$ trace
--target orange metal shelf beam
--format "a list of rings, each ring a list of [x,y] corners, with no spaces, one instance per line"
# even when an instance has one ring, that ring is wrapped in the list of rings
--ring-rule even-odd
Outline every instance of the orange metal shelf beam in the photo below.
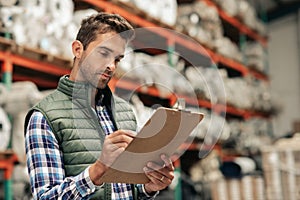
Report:
[[[232,114],[237,116],[241,116],[241,117],[245,118],[246,114],[247,116],[248,111],[241,109],[235,108],[231,106],[227,105],[226,108],[227,113]]]
[[[213,2],[210,0],[199,0],[205,2],[210,6],[214,6],[218,11],[218,12],[222,19],[228,22],[234,26],[241,32],[258,41],[264,46],[268,45],[267,44],[267,38],[260,35],[256,32],[245,25],[235,18],[230,16],[225,12],[218,6]]]
[[[0,60],[2,60],[3,61],[9,59],[12,64],[16,65],[30,69],[43,72],[50,74],[61,76],[62,75],[70,73],[70,69],[68,69],[60,67],[39,61],[34,60],[20,56],[12,54],[8,52],[1,52],[0,50]]]
[[[262,73],[258,72],[254,70],[249,70],[250,74],[260,80],[269,81],[269,80],[268,76]]]
[[[7,52],[1,52],[0,50],[0,60],[4,61],[5,60],[9,59],[10,61],[13,65],[17,65],[23,67],[37,71],[43,72],[59,76],[66,74],[67,74],[71,71],[69,70],[71,69],[61,68],[55,65],[50,64],[40,61],[38,61],[27,58]]]

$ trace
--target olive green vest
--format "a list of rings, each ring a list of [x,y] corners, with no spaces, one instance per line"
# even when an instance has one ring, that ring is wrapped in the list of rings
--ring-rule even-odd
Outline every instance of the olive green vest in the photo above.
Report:
[[[105,133],[101,126],[96,113],[91,107],[91,95],[92,89],[88,84],[78,83],[74,83],[65,76],[60,79],[59,84],[57,89],[32,108],[27,115],[25,122],[25,126],[26,128],[31,115],[34,110],[38,110],[43,114],[55,135],[61,150],[63,153],[63,158],[66,176],[75,176],[85,170],[88,166],[96,161],[100,156],[105,135]],[[133,112],[129,104],[125,101],[113,95],[107,86],[103,91],[105,92],[104,99],[107,102],[106,105],[112,117],[116,129],[124,129],[136,131],[136,120]],[[111,184],[105,184],[104,188],[100,188],[91,199],[111,199]]]

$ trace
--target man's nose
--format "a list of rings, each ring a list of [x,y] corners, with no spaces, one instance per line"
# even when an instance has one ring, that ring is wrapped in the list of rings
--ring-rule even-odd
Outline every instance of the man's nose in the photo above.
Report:
[[[116,67],[116,65],[115,61],[110,62],[107,66],[107,68],[111,71],[115,71]]]

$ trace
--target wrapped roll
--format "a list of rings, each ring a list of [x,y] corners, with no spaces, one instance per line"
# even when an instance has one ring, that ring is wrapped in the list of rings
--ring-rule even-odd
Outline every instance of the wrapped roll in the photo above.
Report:
[[[0,6],[12,6],[16,4],[17,0],[0,0]]]
[[[7,94],[7,90],[5,86],[1,83],[0,84],[0,98],[1,96],[0,101],[0,106],[2,106],[6,101]]]
[[[17,154],[19,162],[25,163],[24,132],[24,122],[28,109],[32,107],[37,101],[41,100],[43,96],[38,90],[35,84],[31,82],[26,81],[22,82],[17,82],[13,83],[11,89],[8,94],[6,103],[4,107],[5,111],[11,115],[13,119],[12,136],[12,147],[13,151]]]
[[[97,13],[97,11],[93,9],[86,9],[84,10],[79,10],[75,11],[73,17],[73,21],[76,25],[77,27],[78,25],[78,29],[81,23],[82,19],[86,18],[86,17]]]
[[[231,16],[236,16],[238,12],[238,5],[237,0],[214,0],[225,12]]]
[[[133,2],[137,7],[151,16],[163,22],[172,26],[173,25],[175,25],[177,16],[177,1],[175,0],[166,0],[162,1],[160,0],[142,0],[144,1],[137,0],[133,0]]]
[[[10,138],[11,125],[7,115],[1,107],[0,108],[0,136],[1,140],[0,141],[0,151],[2,151],[6,150],[9,142]]]
[[[62,0],[64,1],[58,0],[50,0],[52,1],[48,1],[48,5],[49,11],[54,19],[56,21],[63,25],[66,25],[72,21],[74,9],[74,4],[72,0]]]
[[[25,14],[29,16],[30,17],[41,18],[45,16],[47,12],[47,0],[21,0],[23,1],[19,1],[19,5],[27,10]]]
[[[142,1],[138,0],[134,0],[133,3],[141,10],[145,12],[151,16],[155,18],[159,19],[159,16],[161,11],[160,4],[160,0],[144,0]]]
[[[177,16],[177,1],[175,0],[165,0],[161,1],[158,1],[160,11],[159,13],[159,17],[161,21],[167,24],[172,26],[175,25]]]

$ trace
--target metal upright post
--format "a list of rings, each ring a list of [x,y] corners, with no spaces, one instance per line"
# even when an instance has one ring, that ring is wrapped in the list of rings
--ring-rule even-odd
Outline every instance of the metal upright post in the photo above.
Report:
[[[3,83],[9,91],[11,89],[12,81],[13,66],[11,61],[10,58],[10,53],[7,53],[7,58],[3,61],[2,68],[2,81]],[[12,170],[13,167],[12,167],[11,163],[9,163],[6,169],[4,174],[5,178],[4,183],[5,196],[5,200],[11,200],[13,199],[12,190],[12,182],[11,178]],[[11,141],[12,143],[11,139],[8,146],[9,149],[11,146]],[[12,138],[11,136],[10,138]]]
[[[2,81],[9,91],[11,89],[12,81],[13,66],[11,61],[10,58],[10,53],[6,53],[7,55],[7,59],[4,60],[2,66]]]

